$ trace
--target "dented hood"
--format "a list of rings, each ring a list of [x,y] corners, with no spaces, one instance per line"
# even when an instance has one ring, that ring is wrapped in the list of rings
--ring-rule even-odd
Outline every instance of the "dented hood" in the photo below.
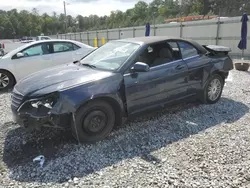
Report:
[[[69,88],[77,85],[82,84],[93,82],[112,76],[114,73],[106,71],[103,71],[86,67],[81,65],[73,64],[71,64],[56,66],[52,68],[40,71],[36,73],[32,74],[25,78],[21,80],[16,84],[14,89],[23,95],[31,95],[34,93],[40,93],[37,91],[43,91],[39,94],[44,94]]]

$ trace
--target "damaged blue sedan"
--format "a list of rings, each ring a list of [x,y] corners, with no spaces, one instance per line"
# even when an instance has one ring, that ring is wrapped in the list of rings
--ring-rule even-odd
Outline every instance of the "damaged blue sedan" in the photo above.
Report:
[[[38,128],[42,126],[48,126],[56,128],[71,128],[74,137],[80,142],[95,142],[103,139],[108,136],[114,127],[122,124],[124,119],[145,111],[167,106],[184,100],[197,99],[204,103],[211,104],[215,103],[220,99],[226,79],[233,67],[233,62],[229,56],[230,48],[213,45],[201,45],[193,41],[180,38],[159,36],[115,40],[107,43],[89,54],[80,61],[58,66],[35,73],[23,79],[16,84],[13,90],[11,107],[15,121],[20,125],[29,128]]]

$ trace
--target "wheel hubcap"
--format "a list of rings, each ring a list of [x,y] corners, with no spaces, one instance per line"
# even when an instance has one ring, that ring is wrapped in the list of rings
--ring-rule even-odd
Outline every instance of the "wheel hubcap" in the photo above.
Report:
[[[219,79],[214,79],[214,81],[213,79],[209,85],[208,90],[208,98],[213,101],[217,99],[219,97],[221,90],[222,86],[221,88],[221,83]]]
[[[96,110],[89,113],[85,118],[82,126],[84,131],[90,133],[94,134],[102,131],[106,125],[107,123],[107,117],[105,113],[101,111]]]
[[[4,88],[8,86],[9,84],[9,79],[7,75],[2,73],[0,73],[0,88]]]

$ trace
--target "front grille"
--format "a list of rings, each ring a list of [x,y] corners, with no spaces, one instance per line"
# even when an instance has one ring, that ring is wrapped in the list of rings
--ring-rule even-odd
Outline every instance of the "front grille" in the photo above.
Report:
[[[17,110],[19,106],[20,106],[23,101],[24,96],[18,92],[13,90],[13,91],[11,95],[11,105],[12,109]]]

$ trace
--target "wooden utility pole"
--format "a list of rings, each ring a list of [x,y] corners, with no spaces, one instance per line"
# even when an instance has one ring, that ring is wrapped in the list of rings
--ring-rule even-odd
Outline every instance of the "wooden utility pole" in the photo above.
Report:
[[[182,0],[179,1],[180,9],[180,35],[181,39],[183,35],[183,20],[182,15],[183,17],[182,12]]]
[[[65,21],[65,33],[67,33],[67,21],[66,8],[66,3],[67,2],[63,1],[64,7]]]

